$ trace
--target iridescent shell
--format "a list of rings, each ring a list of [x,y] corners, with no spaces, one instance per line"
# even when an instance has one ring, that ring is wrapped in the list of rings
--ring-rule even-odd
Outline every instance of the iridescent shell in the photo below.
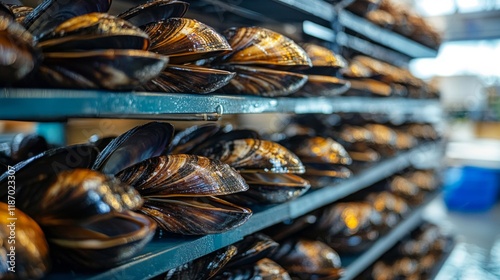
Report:
[[[348,65],[346,60],[329,49],[315,44],[309,43],[304,43],[300,45],[304,49],[311,60],[313,68],[321,67],[336,68],[334,69],[344,68]]]
[[[348,165],[352,163],[352,160],[347,152],[342,145],[330,138],[320,137],[314,137],[303,135],[298,135],[286,139],[280,143],[288,148],[298,156],[303,163],[328,164],[333,164]]]

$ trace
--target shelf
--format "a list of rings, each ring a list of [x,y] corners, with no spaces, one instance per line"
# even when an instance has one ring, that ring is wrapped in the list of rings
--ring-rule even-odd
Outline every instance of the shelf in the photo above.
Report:
[[[304,114],[309,113],[321,113],[328,114],[337,112],[386,113],[396,117],[409,117],[406,119],[415,121],[441,118],[441,108],[438,100],[391,98],[338,97],[328,98],[271,98],[237,95],[206,95],[130,92],[121,92],[81,90],[4,88],[0,93],[0,120],[22,120],[55,121],[65,120],[71,118],[112,118],[141,119],[188,120],[217,120],[224,114],[288,113]]]
[[[426,205],[428,205],[433,199],[437,197],[437,193],[429,197],[423,205],[412,211],[409,217],[405,218],[389,233],[377,240],[375,244],[362,254],[360,256],[354,257],[342,258],[342,263],[347,266],[345,268],[345,273],[341,279],[342,280],[349,280],[353,279],[371,265],[400,240],[420,225],[423,221],[422,216],[423,211]]]
[[[339,21],[341,25],[350,30],[354,31],[379,44],[395,50],[412,58],[436,57],[437,51],[405,37],[401,35],[385,29],[376,25],[361,17],[355,15],[342,9],[339,14]]]
[[[90,280],[107,279],[147,279],[165,272],[170,269],[229,245],[240,240],[245,236],[253,233],[280,222],[303,215],[315,209],[331,203],[350,194],[367,187],[409,166],[412,158],[419,154],[433,151],[439,145],[435,143],[429,143],[403,153],[393,158],[386,160],[363,172],[356,177],[337,185],[333,188],[329,187],[311,191],[295,200],[287,203],[254,209],[254,213],[248,222],[236,229],[229,232],[199,237],[182,237],[170,238],[163,236],[150,242],[138,256],[129,262],[123,265],[98,274],[78,275],[71,275],[71,279],[86,279]],[[46,278],[53,280],[68,279],[68,275],[63,273],[52,273]]]

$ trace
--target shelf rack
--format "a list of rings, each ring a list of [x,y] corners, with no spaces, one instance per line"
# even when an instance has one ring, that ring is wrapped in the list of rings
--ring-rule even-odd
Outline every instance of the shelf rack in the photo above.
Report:
[[[408,120],[419,121],[430,121],[441,118],[442,112],[438,100],[391,98],[340,97],[325,98],[271,98],[248,96],[178,94],[133,92],[114,92],[82,90],[28,89],[9,88],[0,90],[0,119],[11,120],[62,121],[71,118],[130,118],[177,120],[216,120],[225,114],[289,113],[301,114],[310,113],[317,113],[330,114],[335,112],[386,113],[395,117],[404,117]],[[23,110],[19,108],[29,108],[29,110]]]
[[[287,203],[254,209],[254,213],[248,222],[236,229],[225,233],[209,235],[198,237],[174,237],[164,236],[155,239],[147,245],[139,255],[124,265],[97,274],[77,275],[71,275],[71,279],[101,280],[114,279],[148,279],[165,272],[170,269],[229,245],[240,240],[245,236],[253,233],[280,222],[301,216],[315,209],[331,203],[371,185],[411,165],[412,159],[426,153],[433,152],[439,147],[440,143],[427,143],[382,162],[366,170],[355,177],[335,186],[310,191],[303,196]],[[53,273],[46,278],[50,280],[68,279],[68,273]],[[411,218],[405,224],[417,222],[416,218]]]

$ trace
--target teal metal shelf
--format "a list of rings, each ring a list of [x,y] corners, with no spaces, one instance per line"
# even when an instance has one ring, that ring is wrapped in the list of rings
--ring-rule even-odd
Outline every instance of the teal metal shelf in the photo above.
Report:
[[[289,113],[301,114],[310,113],[320,113],[329,114],[338,112],[383,113],[415,121],[441,118],[441,108],[438,100],[391,98],[337,97],[329,98],[272,98],[238,95],[204,95],[160,93],[100,91],[84,90],[38,89],[0,88],[0,120],[59,121],[74,118],[105,118],[138,119],[191,120],[216,120],[225,114]]]
[[[240,240],[245,236],[253,233],[280,222],[303,215],[313,210],[333,202],[359,190],[367,187],[411,165],[412,159],[418,155],[433,152],[439,147],[439,143],[428,143],[409,151],[404,152],[393,158],[386,160],[363,172],[357,176],[333,187],[328,187],[311,191],[295,200],[287,203],[254,209],[254,213],[248,222],[236,229],[225,233],[195,237],[173,237],[165,234],[149,243],[139,255],[124,265],[97,274],[82,274],[52,273],[46,278],[51,280],[74,279],[99,280],[118,279],[122,280],[131,279],[148,279],[165,272],[170,269],[229,245]]]

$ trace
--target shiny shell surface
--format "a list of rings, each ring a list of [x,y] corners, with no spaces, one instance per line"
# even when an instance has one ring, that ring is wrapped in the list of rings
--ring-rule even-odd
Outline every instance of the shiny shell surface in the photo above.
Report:
[[[347,67],[347,62],[344,58],[339,55],[335,54],[334,52],[327,48],[316,44],[309,43],[305,43],[300,45],[304,49],[311,60],[313,68],[318,67],[344,68]]]
[[[154,78],[149,82],[138,88],[146,91],[159,92],[186,93],[196,93],[205,94],[215,91],[228,84],[236,74],[232,72],[222,70],[190,65],[174,65],[170,64],[159,75],[158,77]]]
[[[24,21],[25,17],[33,11],[33,8],[28,6],[17,5],[11,4],[7,4],[7,6],[14,15],[17,22],[21,24]]]
[[[121,181],[135,187],[140,192],[143,197],[195,197],[200,196],[223,195],[247,190],[248,186],[240,175],[228,165],[218,161],[199,156],[192,155],[178,154],[151,158],[125,169],[116,175]]]
[[[139,50],[104,50],[102,51],[70,52],[60,52],[46,53],[43,66],[40,70],[40,75],[46,82],[55,87],[90,89],[127,90],[132,90],[138,86],[147,82],[153,78],[158,76],[168,63],[168,57],[158,55],[150,52]]]
[[[145,32],[126,21],[104,13],[91,13],[72,18],[58,25],[55,29],[39,39],[38,46],[46,52],[79,50],[128,49],[148,50],[149,42],[148,36]]]
[[[188,9],[189,5],[190,4],[182,1],[170,0],[153,0],[145,3],[132,8],[124,12],[117,17],[119,17],[126,20],[130,22],[134,25],[142,28],[145,25],[152,23],[160,22],[169,18],[180,18],[184,16]]]
[[[268,258],[264,258],[251,265],[244,266],[226,270],[220,273],[213,278],[215,280],[230,280],[251,279],[274,280],[290,280],[292,279],[286,270],[275,262]]]
[[[180,64],[194,61],[218,55],[226,52],[231,51],[231,47],[224,37],[218,33],[212,28],[194,19],[178,18],[171,18],[164,21],[152,23],[147,25],[143,28],[149,36],[151,40],[151,44],[150,51],[169,56],[171,64]]]
[[[1,244],[0,249],[2,253],[2,260],[6,263],[0,267],[0,278],[8,280],[13,279],[38,279],[43,277],[47,273],[51,266],[49,251],[49,247],[45,238],[44,233],[40,227],[35,221],[18,209],[15,210],[15,218],[10,214],[12,208],[6,203],[0,202],[0,218],[4,221],[0,229],[0,240]],[[6,254],[14,255],[13,266],[8,263],[10,257]],[[8,271],[11,266],[16,272]],[[7,221],[14,223],[12,228]],[[9,240],[15,240],[15,243],[9,242]],[[17,220],[10,220],[14,218]]]
[[[297,92],[292,95],[295,96],[307,97],[322,96],[336,96],[342,94],[347,91],[350,87],[350,83],[349,81],[330,76],[316,75],[308,75],[308,79],[304,86]]]
[[[259,67],[237,66],[225,66],[221,68],[232,72],[236,72],[236,76],[224,87],[219,90],[220,92],[230,94],[245,94],[270,97],[287,96],[297,91],[307,82],[308,76],[301,74],[285,71],[276,70]]]
[[[149,158],[157,156],[161,154],[169,144],[173,136],[174,128],[170,123],[156,122],[151,122],[146,124],[139,126],[133,128],[112,140],[100,154],[94,163],[92,169],[98,170],[106,174],[114,175],[120,171],[128,167],[143,161]]]
[[[303,135],[297,135],[284,140],[282,144],[296,154],[300,158],[303,163],[332,164],[348,165],[352,163],[352,160],[347,152],[342,145],[330,138],[320,137],[318,136],[314,137]]]
[[[215,123],[208,123],[206,124],[196,125],[188,128],[175,134],[171,144],[171,148],[169,152],[172,154],[179,154],[188,153],[197,147],[197,146],[218,133],[222,129],[220,125]]]
[[[307,54],[300,46],[290,39],[283,35],[265,28],[259,27],[242,27],[238,28],[230,28],[223,33],[234,51],[221,57],[220,63],[254,65],[264,65],[281,68],[285,68],[306,69],[312,66],[311,61]]]
[[[261,233],[251,235],[247,236],[240,242],[233,244],[238,248],[238,252],[230,261],[225,268],[240,267],[246,265],[250,265],[268,256],[272,253],[278,248],[279,244],[266,235]]]
[[[299,158],[289,150],[277,143],[265,140],[251,139],[240,139],[232,141],[224,142],[207,148],[199,152],[200,154],[211,158],[216,159],[228,164],[242,173],[253,172],[291,173],[302,173],[306,170]]]
[[[178,197],[174,198],[147,198],[140,212],[149,216],[155,220],[161,228],[169,232],[187,235],[201,235],[225,232],[241,225],[247,221],[252,214],[250,209],[244,208],[215,197],[191,198],[183,198]]]

